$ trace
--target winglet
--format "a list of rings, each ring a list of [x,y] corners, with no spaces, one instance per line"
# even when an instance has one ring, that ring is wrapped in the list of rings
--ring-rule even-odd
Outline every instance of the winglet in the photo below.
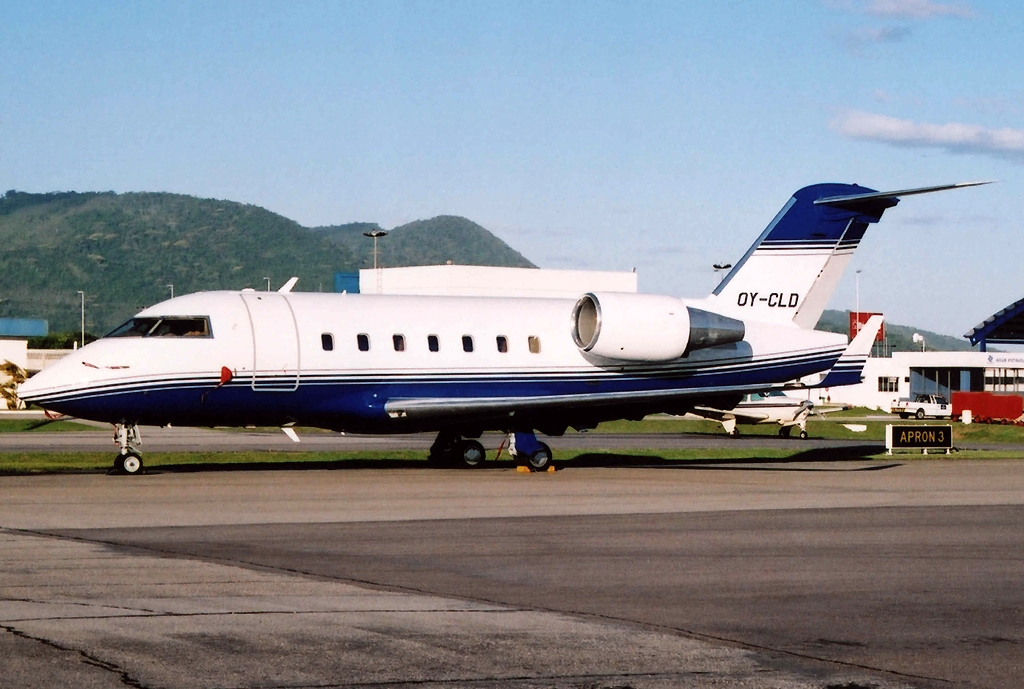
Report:
[[[821,382],[811,387],[832,387],[837,386],[859,384],[862,379],[861,375],[868,355],[884,320],[882,315],[872,315],[862,327],[832,368]]]
[[[296,284],[299,278],[297,277],[291,277],[282,287],[277,290],[278,293],[290,293],[292,289]]]

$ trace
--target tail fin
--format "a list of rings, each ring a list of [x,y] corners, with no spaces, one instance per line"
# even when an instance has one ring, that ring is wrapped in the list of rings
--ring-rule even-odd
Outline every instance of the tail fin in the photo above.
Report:
[[[859,384],[862,379],[862,374],[868,355],[882,325],[884,318],[880,315],[874,315],[869,318],[825,377],[815,387],[829,387]]]
[[[817,184],[798,190],[711,295],[715,312],[763,322],[793,323],[802,328],[814,328],[869,224],[878,222],[885,210],[896,205],[902,196],[982,184],[986,181],[888,192],[879,192],[856,185],[840,184]]]

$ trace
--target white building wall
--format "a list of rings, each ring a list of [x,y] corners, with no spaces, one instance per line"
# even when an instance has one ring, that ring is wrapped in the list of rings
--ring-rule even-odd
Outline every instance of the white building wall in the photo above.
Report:
[[[833,403],[843,403],[887,411],[892,400],[910,395],[910,368],[965,368],[986,369],[986,377],[1002,369],[1020,370],[1024,376],[1024,355],[1008,353],[972,352],[896,352],[889,358],[868,358],[863,373],[863,382],[858,385],[822,389],[817,392],[821,399],[830,398]],[[894,378],[897,385],[897,391],[880,390],[879,378]],[[986,390],[992,390],[992,385],[986,385]]]
[[[439,265],[359,270],[360,292],[370,294],[454,296],[483,296],[569,298],[574,299],[589,291],[637,292],[637,276],[635,272],[611,272],[452,265]]]
[[[23,369],[27,369],[27,340],[11,339],[0,339],[0,364],[5,360],[17,365]]]

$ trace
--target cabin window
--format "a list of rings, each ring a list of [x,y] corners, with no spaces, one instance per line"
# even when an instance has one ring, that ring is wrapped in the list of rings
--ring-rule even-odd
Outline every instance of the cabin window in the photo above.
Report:
[[[357,343],[359,351],[363,351],[364,352],[369,351],[370,346],[369,337],[366,333],[361,333],[357,335]]]
[[[469,335],[462,335],[462,344],[464,352],[473,352],[474,348],[473,338]]]
[[[332,333],[322,333],[321,338],[322,349],[325,351],[332,351],[334,348],[334,339]]]
[[[400,352],[405,351],[405,340],[404,335],[398,334],[393,334],[393,344],[395,352]]]
[[[497,336],[496,340],[497,350],[500,353],[507,353],[508,349],[508,342],[506,336]]]
[[[428,348],[430,352],[439,352],[439,340],[437,335],[428,335]]]
[[[106,337],[190,337],[194,338],[213,337],[209,318],[205,316],[168,316],[161,317],[133,318],[109,333]]]
[[[528,345],[530,353],[534,353],[535,354],[540,353],[541,349],[540,337],[536,336],[528,336]]]

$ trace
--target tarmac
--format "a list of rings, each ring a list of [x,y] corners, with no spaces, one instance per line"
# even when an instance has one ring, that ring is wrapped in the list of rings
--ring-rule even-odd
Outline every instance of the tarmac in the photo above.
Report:
[[[0,673],[3,687],[609,687],[1017,687],[1024,670],[1024,469],[1021,461],[893,460],[725,464],[677,468],[574,468],[552,474],[521,474],[512,470],[372,469],[164,472],[132,477],[91,474],[0,477]]]

